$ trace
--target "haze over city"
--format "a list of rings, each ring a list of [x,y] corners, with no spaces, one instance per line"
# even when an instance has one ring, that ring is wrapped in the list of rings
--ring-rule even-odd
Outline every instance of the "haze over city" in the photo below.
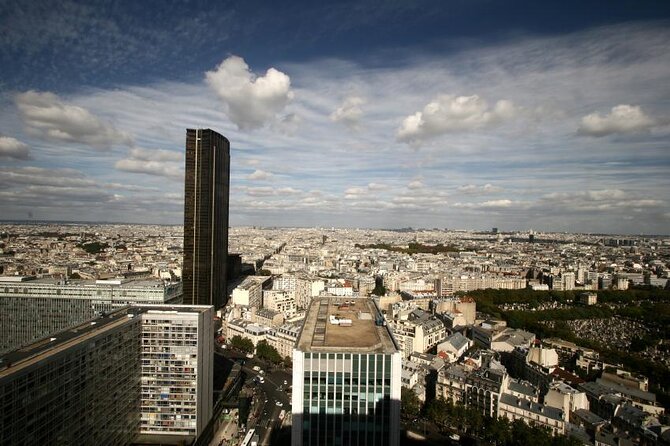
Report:
[[[183,221],[184,128],[213,128],[231,140],[230,225],[382,227],[420,227],[625,233],[666,233],[670,220],[669,185],[670,47],[669,4],[660,2],[417,2],[356,1],[316,6],[303,1],[284,5],[263,2],[142,2],[4,1],[1,9],[0,62],[0,211],[1,219],[104,221],[179,224]]]

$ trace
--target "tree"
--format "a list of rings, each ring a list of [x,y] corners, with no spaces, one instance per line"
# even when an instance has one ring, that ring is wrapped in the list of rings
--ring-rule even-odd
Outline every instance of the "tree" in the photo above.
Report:
[[[426,414],[429,420],[430,420],[440,427],[445,428],[450,424],[450,410],[453,406],[442,398],[438,398],[431,401],[428,405],[426,410]]]
[[[249,339],[243,338],[237,334],[230,339],[230,343],[232,347],[247,353],[253,353],[254,349],[253,342]]]
[[[375,280],[375,287],[372,291],[371,294],[379,296],[385,296],[387,291],[383,284],[383,278],[381,277],[376,277]]]
[[[421,403],[417,395],[411,390],[401,386],[401,412],[404,417],[409,418],[415,418],[420,414],[421,410]]]
[[[283,360],[283,363],[286,368],[291,368],[292,366],[292,360],[289,356],[285,356]]]
[[[257,344],[256,349],[256,353],[257,357],[261,359],[265,359],[273,363],[280,363],[282,360],[281,356],[275,348],[267,343],[267,341],[263,340]]]

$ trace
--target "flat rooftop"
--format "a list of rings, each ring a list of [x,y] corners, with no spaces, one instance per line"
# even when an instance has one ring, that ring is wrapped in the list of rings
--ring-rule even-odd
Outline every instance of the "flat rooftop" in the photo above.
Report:
[[[166,282],[160,279],[149,278],[113,279],[98,280],[88,279],[70,279],[65,282],[63,279],[57,279],[49,277],[41,278],[36,278],[28,276],[0,276],[0,283],[9,286],[56,285],[74,287],[106,287],[135,288],[163,288],[179,283],[177,282]]]
[[[41,360],[107,331],[130,322],[136,316],[154,311],[181,313],[202,313],[213,307],[202,305],[177,305],[157,304],[155,305],[137,305],[127,306],[61,331],[14,350],[8,352],[0,356],[0,379],[30,365],[37,363]]]
[[[304,325],[296,345],[297,349],[304,352],[344,352],[371,353],[384,353],[389,354],[399,351],[388,326],[384,325],[377,325],[376,321],[380,314],[379,310],[372,299],[364,298],[340,297],[321,297],[313,299],[306,315]],[[344,323],[333,323],[330,319],[334,319]]]

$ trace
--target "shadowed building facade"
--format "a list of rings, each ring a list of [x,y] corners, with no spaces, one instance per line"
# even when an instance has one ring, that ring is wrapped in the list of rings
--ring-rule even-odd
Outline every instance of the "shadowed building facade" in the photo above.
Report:
[[[185,165],[184,250],[182,274],[183,288],[183,303],[189,305],[212,305],[217,309],[226,304],[227,282],[226,271],[228,243],[230,154],[229,140],[211,129],[187,129]]]

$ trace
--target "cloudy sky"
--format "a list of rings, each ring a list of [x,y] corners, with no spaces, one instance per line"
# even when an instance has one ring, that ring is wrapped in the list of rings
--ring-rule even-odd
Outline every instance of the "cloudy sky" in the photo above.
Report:
[[[624,233],[670,234],[670,3],[655,1],[591,1],[381,0],[322,2],[194,1],[0,1],[0,219],[14,219],[180,223],[182,219],[185,128],[213,128],[231,140],[231,224],[362,227],[422,227]]]

